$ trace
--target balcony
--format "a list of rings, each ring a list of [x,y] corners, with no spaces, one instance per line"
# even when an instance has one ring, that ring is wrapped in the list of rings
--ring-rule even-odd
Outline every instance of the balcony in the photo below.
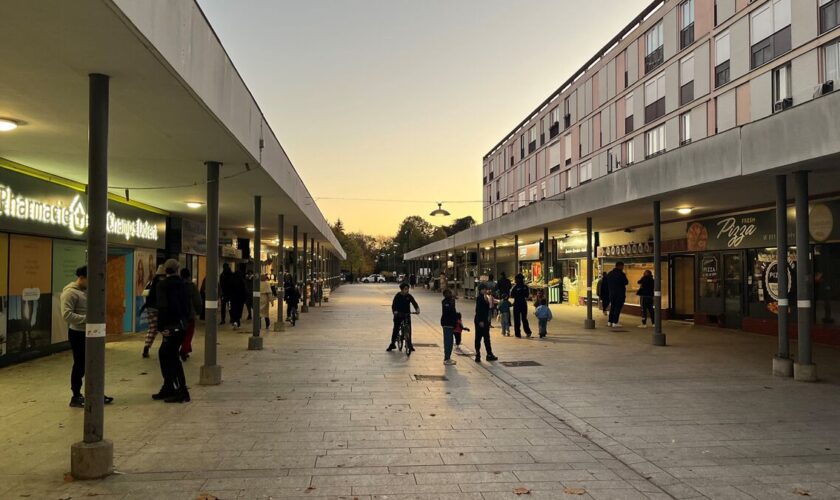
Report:
[[[791,50],[791,26],[789,25],[751,47],[751,69],[757,68]]]
[[[664,61],[664,46],[660,46],[652,52],[645,57],[645,72],[646,74],[650,72],[660,66]]]
[[[680,48],[681,50],[687,47],[693,43],[695,38],[694,29],[694,22],[688,26],[682,29],[680,33]]]
[[[528,144],[528,154],[530,154],[536,151],[537,145],[537,144],[536,140],[532,141]]]
[[[570,127],[571,125],[571,115],[568,113],[564,115],[564,130]]]
[[[559,135],[559,122],[554,122],[549,129],[549,138],[552,139],[558,135]]]
[[[645,124],[649,123],[665,115],[665,98],[663,97],[649,105],[645,107]]]

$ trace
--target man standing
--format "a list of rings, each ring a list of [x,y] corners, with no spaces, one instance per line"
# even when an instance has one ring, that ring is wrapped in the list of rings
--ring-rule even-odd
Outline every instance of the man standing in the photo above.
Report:
[[[489,296],[485,284],[479,284],[476,296],[475,315],[475,362],[481,363],[481,343],[483,340],[485,347],[487,361],[496,361],[498,358],[493,354],[491,344],[490,335],[489,320],[490,304],[488,300]]]
[[[68,338],[71,345],[73,356],[73,364],[71,372],[71,383],[72,397],[69,404],[70,407],[83,408],[85,401],[81,391],[82,383],[85,372],[86,324],[86,310],[87,266],[81,266],[75,272],[76,279],[64,287],[60,297],[61,314],[68,326]],[[114,399],[105,395],[105,403],[109,405]]]
[[[500,277],[496,285],[497,296],[500,298],[504,296],[510,296],[511,288],[512,286],[510,280],[506,276],[505,272],[501,272]]]
[[[607,274],[606,279],[609,293],[610,313],[609,312],[608,326],[613,327],[622,327],[619,323],[619,319],[626,297],[626,287],[629,282],[623,271],[624,263],[620,261],[616,263],[616,267]]]
[[[220,325],[224,325],[226,321],[226,315],[228,307],[230,303],[233,292],[234,277],[229,264],[226,261],[223,265],[223,269],[220,275],[219,280],[220,304],[220,312],[221,318]]]
[[[409,292],[410,286],[405,282],[400,285],[400,291],[394,297],[392,302],[393,326],[391,341],[387,349],[390,352],[396,348],[396,343],[401,325],[404,319],[410,323],[411,306],[414,306],[415,312],[419,314],[419,306],[415,299]],[[405,345],[406,348],[409,352],[414,351],[413,345]]]
[[[159,349],[159,357],[163,382],[160,392],[152,396],[156,401],[162,399],[169,403],[176,403],[189,402],[190,398],[179,353],[180,348],[183,343],[190,314],[190,305],[188,288],[178,273],[179,267],[178,260],[170,259],[165,262],[164,267],[166,277],[158,283],[157,300],[159,315],[158,321],[163,340]]]
[[[516,337],[521,338],[520,324],[524,330],[527,337],[530,337],[532,333],[530,327],[527,317],[527,302],[530,292],[527,286],[524,282],[524,276],[520,273],[515,276],[515,284],[511,290],[510,295],[513,300],[514,332]]]

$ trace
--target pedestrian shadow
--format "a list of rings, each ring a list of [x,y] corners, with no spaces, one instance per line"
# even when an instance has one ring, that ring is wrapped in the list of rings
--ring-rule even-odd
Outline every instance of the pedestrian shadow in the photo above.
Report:
[[[527,339],[535,342],[559,344],[571,344],[594,345],[600,346],[608,344],[592,339],[584,338],[577,336],[549,336],[542,339],[535,338]]]

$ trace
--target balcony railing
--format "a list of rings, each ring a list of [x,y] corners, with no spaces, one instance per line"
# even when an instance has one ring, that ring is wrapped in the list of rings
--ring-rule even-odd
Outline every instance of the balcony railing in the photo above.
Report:
[[[645,58],[645,72],[648,73],[656,68],[661,65],[664,61],[664,48],[665,47],[661,46],[649,54]]]
[[[690,25],[682,29],[680,33],[680,49],[684,49],[693,43],[695,38],[694,33],[694,23],[691,23]]]

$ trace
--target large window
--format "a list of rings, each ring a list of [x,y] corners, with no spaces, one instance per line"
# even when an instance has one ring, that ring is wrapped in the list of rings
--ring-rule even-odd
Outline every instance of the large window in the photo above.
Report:
[[[646,142],[646,157],[649,158],[665,152],[666,148],[665,139],[665,125],[661,125],[645,134]]]
[[[550,117],[551,125],[549,131],[549,138],[552,139],[559,134],[560,111],[559,106],[551,109],[551,119]]]
[[[751,14],[751,67],[754,69],[791,50],[791,0],[772,0]]]
[[[691,117],[690,113],[686,113],[681,115],[679,119],[680,127],[680,137],[681,145],[684,145],[690,143],[692,139],[691,134]]]
[[[820,16],[820,33],[826,32],[840,25],[840,0],[819,0]]]
[[[572,147],[571,136],[572,135],[568,134],[564,136],[564,153],[565,165],[570,165],[572,161]]]
[[[680,19],[680,26],[681,30],[680,35],[680,48],[682,49],[694,42],[694,0],[686,0],[681,4],[679,9]]]
[[[791,91],[791,66],[788,64],[775,69],[772,74],[773,111],[778,112],[788,108],[793,105]]]
[[[663,24],[661,20],[660,22],[648,31],[645,36],[646,48],[645,67],[646,74],[656,68],[664,62],[663,33]]]
[[[634,111],[634,97],[632,93],[625,97],[625,133],[631,133],[634,129],[633,113]]]
[[[580,165],[579,176],[579,183],[583,183],[592,179],[592,162],[590,161]]]
[[[635,161],[634,140],[629,141],[625,142],[625,148],[624,146],[625,154],[625,165],[629,165],[634,163]]]
[[[564,122],[564,129],[565,129],[571,126],[571,117],[570,100],[568,96],[564,100],[564,114],[563,118]]]
[[[536,124],[529,129],[528,153],[532,153],[536,150],[537,144],[537,129]]]
[[[524,158],[525,156],[525,142],[526,138],[524,133],[520,138],[520,159]]]
[[[719,87],[729,82],[730,78],[730,55],[731,51],[730,42],[730,34],[727,32],[718,36],[715,40],[715,87]]]
[[[694,99],[694,56],[692,55],[685,58],[680,61],[680,106],[684,105]]]
[[[655,78],[650,79],[645,85],[645,122],[646,124],[660,117],[665,115],[665,76],[663,74]]]
[[[836,87],[840,82],[840,40],[837,40],[826,46],[824,51],[825,61],[825,69],[824,82],[833,81]]]

